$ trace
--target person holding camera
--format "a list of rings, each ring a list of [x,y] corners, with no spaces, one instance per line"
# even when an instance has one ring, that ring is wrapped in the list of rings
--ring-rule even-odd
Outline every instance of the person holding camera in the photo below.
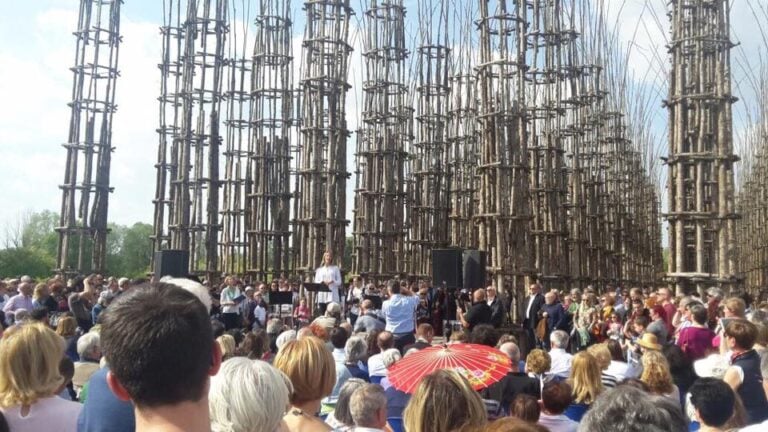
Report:
[[[461,307],[457,307],[456,311],[457,317],[465,329],[470,332],[479,324],[491,324],[492,320],[492,311],[486,300],[486,291],[481,288],[474,291],[472,304],[465,314]]]

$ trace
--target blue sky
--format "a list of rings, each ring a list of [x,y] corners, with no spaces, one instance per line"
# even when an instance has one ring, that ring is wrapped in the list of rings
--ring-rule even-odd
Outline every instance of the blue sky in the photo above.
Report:
[[[68,69],[73,63],[75,42],[73,35],[77,20],[78,0],[5,0],[0,8],[0,94],[4,98],[0,108],[0,172],[3,177],[0,198],[0,248],[5,231],[3,227],[17,219],[23,211],[59,210],[61,194],[57,186],[62,180],[65,151],[60,145],[66,138],[69,119],[68,103],[73,79]],[[115,115],[113,130],[112,184],[115,190],[110,199],[109,220],[123,224],[131,224],[138,221],[151,223],[157,137],[157,98],[159,91],[159,73],[156,66],[160,58],[158,27],[162,19],[162,0],[126,0],[122,7],[122,32],[124,41],[120,49],[120,77],[117,84],[118,111]],[[617,6],[622,0],[610,0],[614,21],[619,23],[618,34],[623,44],[633,40],[634,49],[628,65],[639,76],[650,67],[648,59],[652,50],[664,50],[667,26],[664,0],[626,0],[620,14]],[[757,26],[744,2],[734,2],[732,39],[742,43],[743,56],[753,60],[761,42]],[[350,80],[355,86],[348,96],[348,120],[352,129],[357,126],[357,104],[362,101],[359,88],[361,70],[358,39],[352,59]],[[666,115],[659,97],[653,104],[659,145],[666,149],[664,126]],[[294,25],[294,56],[300,57],[298,50],[303,23],[300,1],[293,3]],[[406,1],[408,34],[411,41],[415,39],[418,20],[417,1]],[[735,133],[744,127],[744,102],[735,105]],[[362,16],[361,0],[352,0],[357,15],[351,30],[358,36],[357,25]],[[734,81],[742,81],[745,67],[734,64]],[[452,12],[460,11],[468,3],[454,0]],[[649,10],[655,11],[662,24],[661,29],[650,17]],[[244,0],[230,0],[231,4],[241,6]],[[349,142],[349,152],[354,151],[354,141]],[[748,95],[735,90],[743,100]],[[754,2],[765,6],[766,0]]]

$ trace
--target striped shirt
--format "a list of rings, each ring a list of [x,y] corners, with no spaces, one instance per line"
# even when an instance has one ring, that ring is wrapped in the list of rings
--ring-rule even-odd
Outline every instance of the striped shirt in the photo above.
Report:
[[[603,372],[602,374],[602,378],[601,380],[604,387],[609,388],[614,388],[617,384],[617,379],[615,376],[607,374]]]

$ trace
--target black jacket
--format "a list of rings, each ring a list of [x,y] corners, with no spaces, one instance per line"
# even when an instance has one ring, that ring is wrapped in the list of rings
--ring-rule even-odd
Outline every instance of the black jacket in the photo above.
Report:
[[[530,319],[526,318],[526,311],[528,307],[528,302],[530,297],[526,297],[523,303],[522,307],[521,315],[523,318],[523,327],[528,328],[535,329],[537,324],[538,324],[539,318],[538,314],[542,307],[545,303],[544,295],[540,293],[534,297],[530,312]]]

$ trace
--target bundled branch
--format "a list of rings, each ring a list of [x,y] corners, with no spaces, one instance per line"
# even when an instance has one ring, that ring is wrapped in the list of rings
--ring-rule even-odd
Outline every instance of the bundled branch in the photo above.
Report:
[[[59,235],[57,255],[57,272],[66,275],[73,275],[89,271],[102,272],[106,270],[106,240],[108,232],[108,199],[112,189],[110,185],[110,170],[112,147],[112,125],[113,115],[116,110],[115,99],[116,81],[119,74],[118,67],[119,46],[121,42],[120,29],[120,0],[80,0],[78,28],[74,33],[77,40],[74,66],[70,69],[73,73],[72,100],[69,104],[71,114],[67,142],[63,145],[67,152],[64,180],[59,187],[62,191],[62,201],[59,226],[55,229]]]
[[[736,275],[735,222],[738,217],[734,203],[734,164],[738,159],[733,152],[731,104],[735,101],[731,93],[730,51],[733,45],[729,38],[730,1],[722,0],[708,1],[676,0],[671,3],[671,28],[672,38],[670,50],[672,64],[669,97],[666,103],[669,109],[670,135],[669,155],[666,160],[669,167],[669,212],[666,217],[670,225],[670,260],[668,278],[682,292],[696,288],[701,290],[712,285],[730,286],[738,282]]]

